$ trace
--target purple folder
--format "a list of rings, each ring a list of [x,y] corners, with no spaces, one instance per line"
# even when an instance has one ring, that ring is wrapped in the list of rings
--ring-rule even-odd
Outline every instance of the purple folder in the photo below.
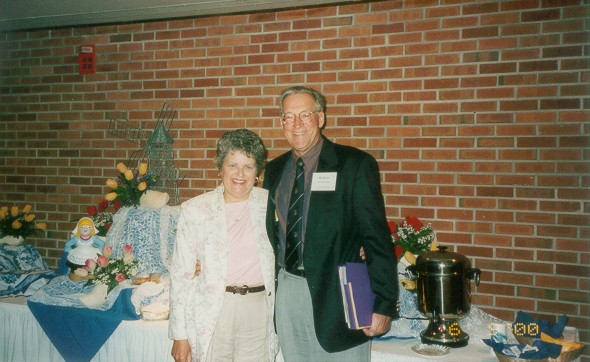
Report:
[[[365,263],[348,263],[339,267],[339,271],[343,301],[345,315],[348,327],[355,330],[370,327],[372,321],[373,307],[375,296],[371,288],[367,267]]]

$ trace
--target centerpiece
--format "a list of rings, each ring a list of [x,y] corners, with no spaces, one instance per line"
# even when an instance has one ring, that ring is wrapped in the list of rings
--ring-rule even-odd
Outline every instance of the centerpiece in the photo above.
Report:
[[[92,259],[87,259],[84,267],[76,269],[73,273],[81,280],[87,280],[85,286],[96,285],[92,292],[80,298],[82,302],[88,306],[96,306],[102,304],[107,295],[118,285],[122,282],[130,279],[137,273],[139,266],[139,262],[135,260],[132,245],[126,245],[123,249],[121,258],[112,258],[112,246],[105,246],[102,250],[102,255],[99,255],[96,261]]]
[[[116,179],[108,179],[105,185],[112,189],[110,192],[105,195],[105,199],[110,203],[120,202],[122,206],[132,206],[136,207],[139,205],[141,196],[148,190],[154,186],[157,180],[155,176],[148,173],[148,164],[144,162],[140,163],[137,170],[128,169],[124,163],[121,162],[117,164],[117,168],[120,173]]]
[[[37,231],[46,229],[46,224],[41,222],[36,222],[36,215],[30,211],[32,211],[32,206],[28,204],[21,209],[17,206],[7,207],[9,206],[4,206],[0,207],[0,245],[5,243],[10,246],[15,246],[19,245],[29,236]]]
[[[405,278],[399,280],[405,289],[415,292],[416,286],[415,282],[411,279],[406,271],[406,267],[416,263],[416,258],[423,253],[429,251],[438,249],[439,242],[435,240],[436,234],[432,229],[430,222],[425,226],[417,216],[406,216],[404,220],[398,224],[390,220],[388,224],[391,234],[395,255],[398,261],[398,273]]]
[[[389,219],[388,224],[391,235],[392,244],[397,262],[398,278],[402,288],[399,288],[398,306],[400,318],[393,321],[389,332],[384,335],[383,338],[393,337],[398,338],[407,338],[418,337],[423,329],[426,327],[426,319],[418,312],[418,303],[416,291],[417,287],[415,278],[409,272],[406,268],[411,265],[416,263],[416,258],[420,255],[424,253],[437,248],[438,243],[435,239],[436,235],[432,229],[430,224],[424,225],[418,217],[412,216],[406,216],[399,224]]]

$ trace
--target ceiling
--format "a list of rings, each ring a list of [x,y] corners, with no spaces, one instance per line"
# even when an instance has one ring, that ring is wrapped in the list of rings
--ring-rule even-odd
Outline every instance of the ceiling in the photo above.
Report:
[[[24,0],[0,0],[0,31],[11,31],[102,24],[203,16],[302,7],[351,2],[355,0],[156,0]]]

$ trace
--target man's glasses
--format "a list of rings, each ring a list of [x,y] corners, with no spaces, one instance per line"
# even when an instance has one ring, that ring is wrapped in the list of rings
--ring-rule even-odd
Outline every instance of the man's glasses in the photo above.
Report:
[[[281,121],[286,125],[290,125],[294,124],[295,121],[297,116],[298,116],[302,123],[305,124],[310,123],[313,119],[314,114],[319,112],[315,111],[302,111],[297,115],[291,112],[283,113],[280,116]]]

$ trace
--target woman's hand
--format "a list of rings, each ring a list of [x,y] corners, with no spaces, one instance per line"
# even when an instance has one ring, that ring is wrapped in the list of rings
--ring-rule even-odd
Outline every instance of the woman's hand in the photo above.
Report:
[[[190,346],[188,340],[184,339],[185,340],[174,340],[171,355],[174,358],[175,362],[191,362],[192,358]]]

